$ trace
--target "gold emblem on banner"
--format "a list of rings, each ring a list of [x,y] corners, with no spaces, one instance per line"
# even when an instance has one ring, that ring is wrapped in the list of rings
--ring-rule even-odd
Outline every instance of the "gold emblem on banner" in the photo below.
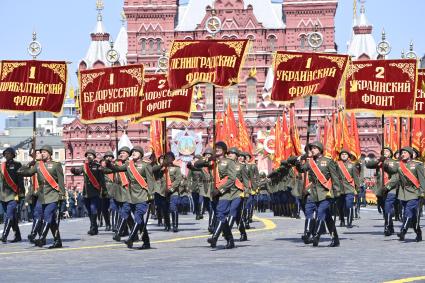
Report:
[[[299,54],[282,54],[276,53],[274,63],[276,68],[278,66],[283,62],[286,62],[294,58],[300,58],[303,56]]]
[[[51,70],[57,75],[58,75],[61,80],[61,81],[66,82],[66,71],[65,64],[51,63],[49,64],[45,63],[41,66],[47,68]]]
[[[322,58],[330,60],[332,63],[336,63],[341,71],[343,67],[345,62],[346,62],[346,57],[332,56],[328,56],[322,55],[324,56],[319,56],[319,58]]]
[[[142,84],[143,82],[143,72],[141,68],[132,68],[130,69],[126,69],[120,70],[120,73],[126,73],[130,75],[133,78],[137,80],[139,84]]]
[[[244,43],[243,41],[223,41],[225,42],[220,42],[218,43],[224,44],[234,49],[238,57],[239,56],[241,55]]]
[[[369,67],[373,65],[371,64],[352,64],[352,66],[351,64],[347,73],[347,78],[350,78],[353,74],[366,67]]]
[[[2,80],[6,78],[6,76],[10,73],[16,68],[23,66],[27,65],[26,64],[25,62],[15,62],[11,63],[7,62],[3,62],[2,67]]]
[[[84,91],[87,85],[93,82],[93,80],[100,76],[102,76],[106,73],[104,72],[100,72],[98,73],[94,73],[82,74],[81,77],[81,91]]]
[[[404,72],[402,73],[408,74],[409,77],[411,81],[415,81],[415,64],[411,63],[390,63],[389,66],[394,67],[396,67],[402,70]]]
[[[171,49],[170,53],[170,57],[172,57],[177,51],[190,45],[196,43],[200,43],[197,41],[185,41],[183,42],[174,42]]]

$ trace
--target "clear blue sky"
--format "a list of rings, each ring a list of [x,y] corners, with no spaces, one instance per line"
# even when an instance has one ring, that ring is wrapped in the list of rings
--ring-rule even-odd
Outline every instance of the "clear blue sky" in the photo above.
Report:
[[[78,62],[84,57],[90,42],[90,34],[94,29],[96,22],[95,0],[27,0],[23,1],[9,0],[0,0],[0,60],[9,59],[30,59],[26,49],[31,39],[33,30],[37,31],[39,40],[43,46],[43,51],[38,59],[51,60],[66,60],[74,63],[70,66],[70,81],[76,87],[76,71]],[[425,6],[425,0],[367,0],[366,5],[366,14],[369,21],[373,25],[375,38],[378,42],[383,27],[386,31],[388,40],[392,45],[392,52],[389,57],[396,58],[400,57],[402,49],[408,50],[410,41],[414,40],[416,52],[422,57],[425,52],[425,39],[423,25]],[[340,53],[344,53],[346,49],[346,44],[350,37],[352,25],[352,0],[339,0],[339,4],[336,17],[336,39]],[[105,8],[103,12],[104,25],[107,31],[115,38],[121,25],[120,18],[123,2],[122,0],[104,0]],[[0,130],[4,128],[5,115],[0,114]]]

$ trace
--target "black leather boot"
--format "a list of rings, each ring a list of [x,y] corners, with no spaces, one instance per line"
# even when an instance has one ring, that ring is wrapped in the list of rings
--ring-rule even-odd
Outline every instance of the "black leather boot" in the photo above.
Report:
[[[418,242],[422,241],[422,232],[420,227],[418,227],[415,229],[416,235],[416,239],[415,237],[416,242]]]
[[[172,219],[172,223],[173,231],[174,233],[178,232],[178,214],[177,212],[173,212],[171,213]]]
[[[335,223],[331,217],[330,219],[326,221],[326,225],[331,236],[331,243],[327,246],[332,247],[337,247],[341,244],[340,243]]]
[[[223,232],[227,241],[227,244],[225,245],[225,249],[231,249],[235,247],[234,240],[231,230],[231,229],[228,222],[225,222],[223,228]]]
[[[146,226],[146,224],[145,224],[142,230],[142,237],[143,245],[137,249],[149,249],[151,248],[150,244],[150,240],[148,232]]]
[[[402,226],[400,232],[396,235],[398,236],[400,241],[404,241],[405,237],[406,234],[409,227],[410,222],[410,218],[405,218],[405,219]]]
[[[53,235],[54,239],[54,241],[52,245],[47,248],[50,249],[62,248],[62,243],[60,235],[58,226],[57,224],[53,224],[52,226],[51,224],[51,231]]]
[[[10,242],[14,243],[22,241],[21,235],[18,223],[18,219],[16,217],[15,220],[13,222],[13,227],[15,234],[15,236],[14,239]]]
[[[113,240],[118,241],[118,242],[121,241],[121,235],[123,231],[127,225],[127,221],[125,219],[121,218],[120,217],[120,221],[118,225],[117,231],[113,237]]]
[[[111,231],[111,224],[110,213],[108,210],[107,212],[103,214],[105,221],[105,231]]]
[[[133,228],[128,238],[125,242],[126,246],[131,249],[133,246],[133,242],[135,242],[137,238],[139,230],[141,226],[141,225],[136,223]]]
[[[8,220],[5,220],[3,233],[1,239],[2,242],[5,243],[7,242],[7,238],[9,233],[12,226],[12,221],[10,219],[6,219]]]
[[[324,222],[321,220],[319,220],[315,228],[314,235],[313,233],[312,243],[314,247],[317,247],[319,243],[320,239],[320,237],[324,228]]]
[[[304,235],[301,237],[305,244],[311,244],[312,242],[312,237],[314,234],[315,229],[316,225],[316,220],[314,219],[306,219]]]
[[[50,224],[44,221],[41,234],[39,238],[40,239],[35,240],[35,246],[42,247],[46,244],[46,238],[50,228]]]
[[[217,225],[211,238],[208,238],[207,241],[210,244],[211,248],[215,248],[216,246],[217,241],[220,235],[223,230],[224,222],[220,221],[219,221]],[[227,222],[226,223],[228,226]]]
[[[346,227],[349,228],[353,228],[352,221],[353,223],[353,210],[355,209],[351,208],[349,209],[348,210],[347,224]]]
[[[36,220],[35,220],[33,224],[32,229],[29,235],[28,236],[28,240],[32,243],[34,243],[35,238],[36,240],[37,235],[41,235],[41,229],[43,225],[42,226],[43,221],[40,219]]]

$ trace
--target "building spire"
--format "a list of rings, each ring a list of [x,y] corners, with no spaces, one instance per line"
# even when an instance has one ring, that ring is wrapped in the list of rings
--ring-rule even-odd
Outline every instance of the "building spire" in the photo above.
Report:
[[[126,18],[125,12],[123,10],[121,13],[121,18],[122,26],[124,26],[126,22],[127,19]]]
[[[102,21],[102,10],[104,9],[104,5],[103,0],[97,0],[96,3],[96,10],[98,11],[97,20],[98,21]]]

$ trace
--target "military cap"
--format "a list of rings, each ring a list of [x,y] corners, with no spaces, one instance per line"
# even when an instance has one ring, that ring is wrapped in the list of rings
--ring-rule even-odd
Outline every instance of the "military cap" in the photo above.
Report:
[[[42,150],[47,151],[51,156],[53,153],[53,148],[49,145],[45,145],[41,147],[40,150],[40,151],[44,151]]]
[[[138,146],[134,146],[131,151],[131,153],[134,151],[136,151],[140,153],[142,157],[144,155],[144,151],[142,147]]]
[[[122,151],[129,153],[127,154],[131,154],[131,151],[129,147],[125,146],[124,146],[120,148],[118,152],[119,155]]]

